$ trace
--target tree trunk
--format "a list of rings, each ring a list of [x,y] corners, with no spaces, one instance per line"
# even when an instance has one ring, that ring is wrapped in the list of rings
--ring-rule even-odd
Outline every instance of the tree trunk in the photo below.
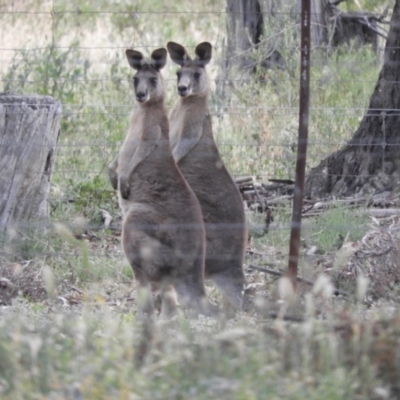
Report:
[[[48,96],[36,96],[12,95],[2,93],[0,99],[0,233],[9,233],[27,225],[39,222],[47,222],[49,214],[49,201],[50,183],[55,157],[55,152],[60,130],[61,103]]]
[[[344,148],[332,154],[322,161],[320,165],[311,170],[306,182],[305,195],[312,197],[321,197],[329,194],[339,196],[398,189],[400,180],[400,160],[399,156],[400,134],[400,26],[400,0],[396,0],[391,21],[384,57],[384,63],[370,101],[369,108],[354,136]]]
[[[311,10],[311,41],[312,45],[317,47],[325,45],[328,43],[327,13],[326,12],[327,0],[311,0],[310,8]],[[302,0],[297,0],[297,5],[299,16],[301,11],[301,4]]]
[[[300,17],[301,5],[301,0],[291,4],[275,0],[227,0],[227,41],[225,51],[225,70],[222,75],[226,78],[230,69],[234,67],[240,71],[240,76],[244,79],[258,71],[258,66],[268,69],[276,68],[285,69],[286,63],[280,51],[276,33],[293,17],[292,11],[296,11]],[[325,45],[328,41],[327,17],[326,6],[328,0],[311,0],[312,23],[311,28],[312,42],[314,46]]]
[[[382,38],[386,39],[386,31],[378,24],[383,22],[386,15],[385,11],[381,16],[367,11],[347,12],[342,11],[338,6],[338,1],[335,3],[328,2],[326,8],[328,20],[329,18],[331,31],[330,35],[329,46],[336,47],[347,44],[348,46],[353,39],[359,45],[363,45],[372,44],[375,52],[378,52],[378,41]]]
[[[259,44],[263,29],[263,17],[260,4],[258,0],[227,0],[227,37],[226,60],[226,67],[237,66],[243,71],[253,72],[254,68],[254,61],[251,57],[251,48]]]
[[[328,40],[327,17],[326,12],[326,8],[327,0],[311,0],[311,42],[313,46],[322,46],[327,44]]]

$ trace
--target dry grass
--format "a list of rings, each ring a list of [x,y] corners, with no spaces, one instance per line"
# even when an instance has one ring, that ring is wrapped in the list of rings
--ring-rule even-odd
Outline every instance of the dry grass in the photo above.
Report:
[[[128,83],[130,72],[121,54],[124,48],[134,45],[147,51],[169,40],[184,42],[189,47],[203,40],[211,40],[216,50],[210,73],[216,79],[222,60],[225,29],[224,2],[175,2],[172,11],[215,11],[210,13],[167,14],[164,5],[156,1],[118,2],[100,1],[93,3],[55,1],[55,9],[128,10],[131,14],[60,14],[53,19],[50,15],[0,15],[1,49],[27,48],[27,52],[2,51],[0,68],[3,82],[15,91],[50,93],[63,101],[64,119],[52,188],[52,221],[62,223],[47,231],[24,236],[0,249],[0,397],[6,399],[239,399],[381,399],[399,399],[399,329],[398,309],[399,250],[399,219],[371,219],[363,208],[361,214],[339,207],[304,221],[301,266],[301,276],[316,281],[316,285],[299,284],[299,292],[293,297],[285,281],[263,272],[247,269],[249,310],[230,320],[205,318],[191,319],[182,314],[169,321],[158,318],[145,324],[137,319],[133,277],[119,246],[120,218],[117,200],[107,180],[106,165],[114,156],[125,133],[132,96]],[[297,127],[298,80],[296,55],[293,51],[294,23],[278,35],[289,71],[268,71],[266,83],[249,82],[222,88],[215,83],[210,101],[216,139],[225,162],[234,175],[253,175],[265,183],[269,177],[293,178]],[[344,54],[335,54],[328,61],[314,52],[309,160],[310,166],[350,137],[363,111],[353,109],[366,105],[378,73],[373,54],[366,48]],[[273,209],[274,220],[267,235],[253,234],[244,264],[286,270],[291,209],[287,203]],[[175,67],[170,64],[165,71],[169,107],[175,99]],[[29,3],[30,10],[48,11],[52,3],[46,1]],[[29,7],[26,2],[0,2],[1,9]],[[209,283],[206,290],[213,302],[220,303],[219,292]],[[255,233],[262,217],[250,210],[248,214]],[[104,209],[115,219],[108,228],[103,224]],[[67,48],[31,49],[49,45],[54,37],[56,44]],[[64,79],[68,84],[53,87]],[[341,295],[334,295],[335,284]],[[76,40],[73,50],[67,49]]]

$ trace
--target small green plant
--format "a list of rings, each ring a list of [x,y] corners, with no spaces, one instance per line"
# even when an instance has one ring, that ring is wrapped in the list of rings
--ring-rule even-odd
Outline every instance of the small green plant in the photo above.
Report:
[[[337,205],[323,212],[321,216],[311,222],[304,221],[303,230],[303,236],[310,242],[316,245],[321,253],[336,251],[341,246],[345,240],[351,242],[359,240],[364,236],[368,229],[369,216],[362,208],[355,210],[347,208],[343,206]]]
[[[87,217],[87,210],[90,209],[107,208],[115,196],[115,192],[110,185],[107,179],[104,179],[104,176],[96,175],[90,180],[82,181],[75,184],[71,179],[70,181],[71,191],[75,196],[75,200],[74,202],[77,214],[82,213]]]
[[[3,78],[5,91],[18,92],[26,92],[52,96],[64,103],[73,103],[77,101],[82,94],[78,88],[77,82],[86,80],[90,63],[86,60],[81,63],[78,62],[79,58],[79,53],[76,49],[79,43],[75,42],[65,49],[51,46],[32,51],[21,50],[16,54],[9,67],[8,71]]]
[[[0,254],[6,256],[9,261],[14,262],[21,262],[34,259],[40,257],[47,253],[48,249],[49,230],[47,224],[44,225],[39,223],[33,224],[26,223],[16,229],[9,229],[8,234],[3,236],[0,248]]]

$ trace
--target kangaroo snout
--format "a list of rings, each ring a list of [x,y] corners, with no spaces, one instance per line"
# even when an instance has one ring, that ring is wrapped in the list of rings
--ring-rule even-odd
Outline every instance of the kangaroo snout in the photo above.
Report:
[[[147,94],[144,92],[137,92],[136,95],[136,99],[137,101],[143,103],[141,102],[145,102],[147,98]]]
[[[185,85],[179,85],[178,88],[178,93],[181,97],[185,97],[189,95],[190,94],[189,87]]]

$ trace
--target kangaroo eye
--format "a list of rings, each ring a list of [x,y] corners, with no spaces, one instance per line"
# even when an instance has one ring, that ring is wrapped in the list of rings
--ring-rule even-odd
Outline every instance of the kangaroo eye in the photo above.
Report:
[[[199,79],[201,74],[196,72],[197,73],[193,73],[195,74],[193,75],[195,79]]]
[[[133,83],[136,85],[138,82],[138,78],[137,77],[133,77]]]
[[[156,83],[157,85],[157,78],[151,78],[151,83],[155,85]]]
[[[181,75],[181,73],[179,70],[176,74],[178,79],[180,79]]]

